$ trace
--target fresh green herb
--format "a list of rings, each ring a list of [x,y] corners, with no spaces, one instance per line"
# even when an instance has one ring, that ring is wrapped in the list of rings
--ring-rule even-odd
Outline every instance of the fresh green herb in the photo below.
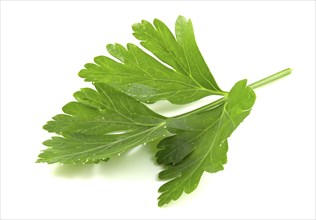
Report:
[[[165,125],[165,118],[155,113],[144,105],[132,98],[104,84],[95,84],[96,90],[86,88],[74,94],[77,102],[71,102],[62,108],[65,113],[53,117],[54,121],[49,121],[44,127],[47,131],[59,134],[50,140],[45,141],[44,144],[48,147],[43,153],[39,155],[39,162],[53,163],[58,162],[66,164],[77,163],[97,163],[101,161],[107,161],[110,157],[115,156],[139,145],[171,135]]]
[[[142,43],[139,43],[156,57],[150,55],[135,45],[129,43],[126,48],[118,44],[107,46],[107,50],[114,58],[99,56],[94,59],[95,63],[86,64],[84,69],[78,74],[87,81],[92,81],[96,89],[84,88],[74,94],[76,100],[67,104],[63,107],[64,114],[57,115],[43,127],[46,131],[56,133],[54,137],[44,142],[47,147],[39,156],[37,162],[72,164],[84,164],[104,162],[139,145],[145,145],[149,142],[158,143],[156,156],[158,164],[162,165],[164,169],[159,175],[159,179],[168,181],[158,189],[160,193],[158,205],[161,206],[179,198],[183,192],[190,193],[196,188],[204,171],[212,173],[223,170],[223,165],[227,162],[228,139],[241,122],[249,115],[256,98],[253,89],[260,87],[291,73],[291,69],[286,69],[252,84],[248,85],[246,80],[238,81],[228,93],[220,89],[205,62],[196,44],[191,20],[187,20],[179,15],[175,27],[175,37],[163,22],[155,19],[153,25],[146,21],[133,25],[134,35]],[[149,108],[143,103],[153,103],[159,100],[166,100],[175,104],[183,104],[195,101],[210,95],[219,95],[223,97],[205,106],[187,113],[173,117],[163,117]]]
[[[195,101],[209,95],[225,95],[226,93],[219,89],[200,52],[196,44],[191,21],[186,21],[184,17],[180,16],[177,20],[176,25],[176,39],[164,23],[156,19],[154,21],[154,26],[146,21],[133,25],[134,35],[137,39],[142,40],[141,44],[158,58],[160,62],[135,45],[129,43],[126,48],[118,44],[107,46],[107,51],[119,61],[117,61],[105,56],[99,56],[94,59],[95,64],[86,64],[84,69],[80,71],[79,75],[87,81],[106,83],[136,99],[147,103],[151,103],[165,99],[175,104],[183,104]],[[168,64],[170,67],[163,64]]]
[[[159,179],[173,179],[164,185],[158,190],[162,193],[159,198],[159,206],[169,203],[171,200],[175,200],[179,198],[183,191],[190,194],[197,186],[204,171],[212,173],[223,170],[223,166],[226,162],[226,153],[228,149],[227,139],[242,121],[248,116],[256,98],[255,94],[251,88],[246,85],[246,80],[242,80],[235,85],[229,93],[224,102],[214,106],[206,111],[186,116],[167,120],[167,126],[175,136],[169,137],[160,142],[159,147],[163,149],[157,152],[158,163],[167,164],[166,170],[159,174]]]

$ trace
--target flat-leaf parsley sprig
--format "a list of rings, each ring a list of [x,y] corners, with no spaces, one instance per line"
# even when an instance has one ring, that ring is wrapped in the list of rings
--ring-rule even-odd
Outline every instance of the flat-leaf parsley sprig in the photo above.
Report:
[[[180,197],[184,193],[190,193],[195,190],[204,172],[214,173],[224,169],[224,165],[227,161],[228,139],[241,122],[249,115],[256,99],[256,95],[253,90],[290,74],[292,70],[288,68],[254,83],[247,85],[247,80],[242,80],[236,83],[229,92],[223,91],[218,85],[208,67],[196,43],[191,20],[186,20],[183,16],[179,16],[175,25],[175,36],[162,21],[155,19],[153,24],[147,21],[143,21],[132,26],[135,36],[146,50],[142,49],[134,44],[129,44],[125,47],[119,44],[107,44],[107,50],[112,57],[100,56],[94,58],[94,63],[89,63],[79,72],[79,76],[92,83],[95,88],[84,88],[74,94],[75,101],[70,102],[62,108],[63,113],[55,116],[42,128],[56,135],[43,143],[47,148],[39,154],[37,162],[69,164],[87,164],[105,162],[139,145],[145,145],[149,142],[157,143],[156,162],[165,168],[159,174],[159,179],[166,181],[159,189],[158,205],[162,206]],[[193,102],[210,95],[219,95],[221,98],[207,105],[184,114],[173,117],[165,117],[153,111],[145,104],[165,100],[175,104],[184,104]]]

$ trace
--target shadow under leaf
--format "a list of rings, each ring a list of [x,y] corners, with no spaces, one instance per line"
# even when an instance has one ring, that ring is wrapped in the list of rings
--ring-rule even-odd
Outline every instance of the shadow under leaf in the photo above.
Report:
[[[145,146],[143,145],[136,147],[129,151],[121,154],[120,156],[116,156],[112,158],[107,162],[102,162],[98,164],[83,164],[61,165],[56,166],[53,172],[55,176],[65,178],[82,178],[87,179],[93,177],[99,176],[107,178],[126,178],[128,179],[135,178],[139,179],[151,177],[151,178],[156,176],[160,169],[157,165],[155,161],[156,146],[160,141],[156,141],[151,143],[149,143]]]

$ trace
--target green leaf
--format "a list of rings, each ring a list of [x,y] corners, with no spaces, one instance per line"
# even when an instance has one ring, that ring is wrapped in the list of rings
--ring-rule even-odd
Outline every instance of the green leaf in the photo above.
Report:
[[[106,46],[108,51],[117,61],[105,56],[99,56],[94,59],[95,64],[91,63],[85,65],[85,69],[80,71],[79,76],[83,77],[87,81],[106,83],[136,99],[143,102],[152,103],[161,100],[167,100],[175,104],[182,104],[189,103],[210,95],[223,95],[226,93],[219,89],[198,48],[195,41],[192,24],[190,20],[187,22],[181,15],[176,22],[176,29],[177,41],[167,27],[159,20],[154,21],[156,29],[148,22],[144,21],[140,24],[133,25],[134,34],[138,39],[142,40],[142,45],[160,59],[160,62],[135,45],[128,43],[126,48],[119,44],[111,45]],[[163,64],[163,62],[171,66],[171,68]]]
[[[80,163],[84,164],[104,162],[139,145],[144,144],[157,147],[156,159],[158,163],[164,166],[165,170],[159,174],[159,178],[167,182],[159,188],[160,195],[158,205],[161,206],[179,198],[184,193],[191,193],[198,185],[204,171],[212,173],[223,170],[223,166],[227,161],[228,139],[232,133],[245,118],[249,115],[256,98],[252,89],[260,87],[290,74],[292,70],[288,68],[247,86],[245,80],[236,83],[229,93],[222,91],[217,84],[199,50],[195,38],[191,20],[186,20],[183,16],[179,16],[175,25],[175,35],[161,20],[155,19],[152,25],[148,20],[133,25],[133,34],[141,43],[147,52],[133,44],[129,44],[125,47],[119,44],[107,45],[107,50],[111,57],[101,56],[95,57],[94,62],[86,64],[84,69],[78,75],[94,83],[96,89],[84,88],[74,94],[76,101],[71,102],[63,107],[63,113],[56,116],[43,127],[48,131],[57,134],[42,144],[48,146],[38,157],[37,162],[72,164]],[[164,117],[154,112],[142,103],[153,103],[159,100],[167,100],[175,104],[183,104],[192,102],[210,95],[219,95],[224,96],[214,102],[185,114],[169,118]]]
[[[115,156],[139,145],[166,137],[172,135],[165,127],[165,118],[155,113],[139,102],[128,96],[104,84],[95,84],[96,90],[88,88],[82,89],[74,94],[77,102],[71,102],[62,108],[64,113],[53,117],[53,121],[49,121],[44,127],[47,131],[56,133],[60,136],[51,137],[53,138],[44,142],[48,148],[42,153],[39,156],[38,162],[54,163],[58,162],[66,164],[75,163],[97,163],[101,161],[106,161],[111,157]]]
[[[196,188],[204,171],[212,173],[223,170],[223,165],[227,162],[226,153],[228,148],[227,139],[242,121],[248,116],[255,101],[255,94],[251,88],[246,85],[246,79],[236,83],[229,93],[225,101],[206,111],[194,114],[190,114],[186,117],[168,119],[167,123],[168,129],[176,134],[176,136],[169,137],[162,141],[159,147],[160,151],[157,154],[157,161],[164,164],[176,164],[174,165],[166,165],[166,169],[159,174],[160,179],[169,181],[159,188],[159,192],[163,193],[159,197],[158,205],[161,206],[168,203],[172,200],[177,200],[183,192],[190,193]]]
[[[133,25],[134,35],[137,39],[141,40],[141,45],[143,46],[151,52],[161,60],[169,65],[179,72],[190,77],[196,84],[204,88],[216,91],[221,91],[212,75],[199,50],[195,40],[192,22],[189,18],[188,22],[183,16],[179,16],[176,22],[175,29],[176,38],[163,22],[157,19],[153,21],[154,26],[148,22],[143,20],[142,22]]]

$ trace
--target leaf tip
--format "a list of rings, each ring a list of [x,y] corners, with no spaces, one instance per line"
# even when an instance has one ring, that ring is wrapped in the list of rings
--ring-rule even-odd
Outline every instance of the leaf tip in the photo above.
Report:
[[[177,18],[176,23],[188,22],[187,21],[187,20],[183,15],[179,15]]]
[[[133,31],[137,31],[141,28],[142,24],[140,23],[135,23],[132,25],[132,29]]]
[[[165,205],[164,201],[163,203],[162,200],[158,200],[158,207],[160,207],[160,208]]]
[[[108,44],[107,43],[106,48],[109,53],[111,53],[111,50],[112,52],[115,48],[115,45],[113,44]]]
[[[78,72],[78,76],[82,78],[86,78],[87,70],[85,69],[83,69]]]

